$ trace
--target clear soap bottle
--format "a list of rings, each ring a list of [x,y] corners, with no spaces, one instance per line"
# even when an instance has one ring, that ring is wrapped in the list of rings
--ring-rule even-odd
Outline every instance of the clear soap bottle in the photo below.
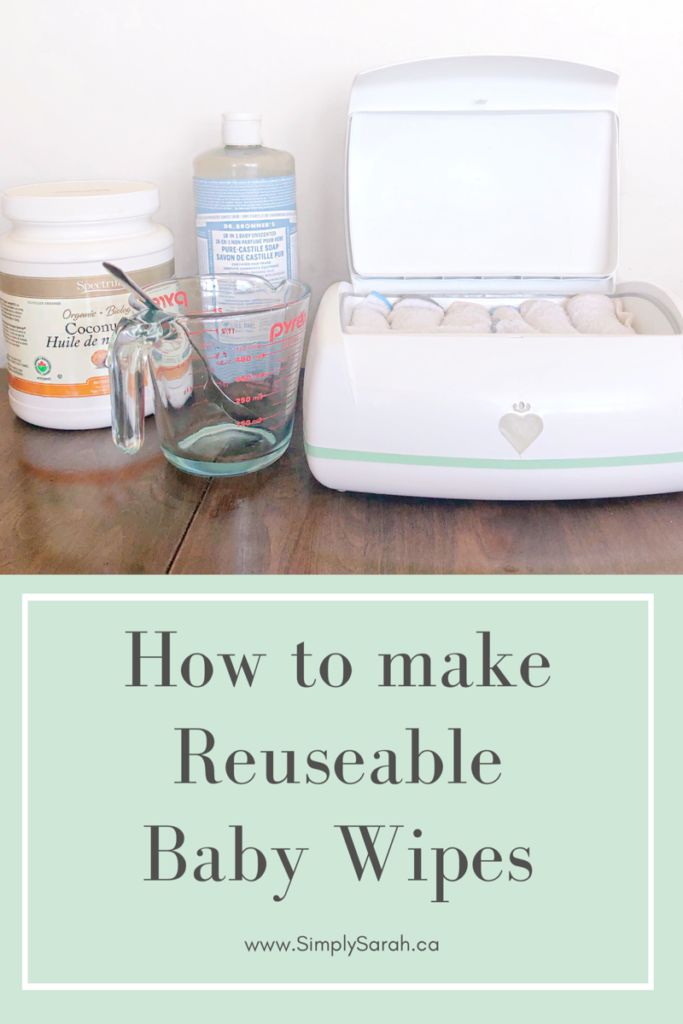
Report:
[[[237,273],[261,276],[274,285],[287,278],[295,279],[298,274],[295,178],[294,159],[289,153],[262,146],[261,114],[225,113],[222,122],[223,146],[201,153],[194,161],[195,222],[199,273],[204,274]]]

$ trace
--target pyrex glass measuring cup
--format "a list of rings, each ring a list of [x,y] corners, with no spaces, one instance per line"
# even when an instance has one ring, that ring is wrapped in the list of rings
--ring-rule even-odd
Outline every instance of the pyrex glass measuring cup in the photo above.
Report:
[[[144,394],[146,381],[150,376],[154,393],[154,412],[161,447],[168,461],[184,471],[205,476],[228,476],[249,473],[273,463],[286,451],[291,437],[310,293],[307,286],[291,279],[275,286],[257,276],[221,275],[177,279],[147,288],[157,308],[151,311],[135,294],[129,300],[137,315],[121,320],[109,352],[112,410],[112,430],[115,443],[127,453],[138,452],[144,437]]]

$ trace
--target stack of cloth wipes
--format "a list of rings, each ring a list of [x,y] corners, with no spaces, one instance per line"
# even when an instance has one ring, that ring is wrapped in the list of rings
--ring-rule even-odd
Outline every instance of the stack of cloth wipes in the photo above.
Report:
[[[632,314],[624,311],[620,300],[599,294],[584,294],[573,296],[563,303],[545,299],[529,299],[517,306],[501,305],[491,311],[477,303],[459,300],[451,303],[446,310],[436,300],[420,297],[405,297],[393,303],[379,292],[372,292],[353,309],[350,327],[371,332],[392,330],[415,333],[436,331],[462,335],[495,333],[518,335],[586,334],[609,335],[631,335],[636,333],[632,325]]]

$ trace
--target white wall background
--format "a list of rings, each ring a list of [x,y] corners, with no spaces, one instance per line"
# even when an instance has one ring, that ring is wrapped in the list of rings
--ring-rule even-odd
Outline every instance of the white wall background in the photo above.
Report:
[[[194,270],[191,159],[197,152],[218,144],[222,109],[262,109],[267,144],[292,151],[296,157],[300,224],[301,277],[313,285],[315,300],[328,283],[346,276],[343,215],[343,161],[347,96],[354,75],[361,70],[404,60],[463,54],[518,54],[571,60],[605,67],[621,74],[621,277],[643,277],[683,296],[683,5],[672,0],[400,0],[98,0],[4,0],[0,7],[0,126],[0,188],[44,180],[96,177],[146,178],[161,185],[162,206],[159,216],[175,233],[177,266],[182,273]]]

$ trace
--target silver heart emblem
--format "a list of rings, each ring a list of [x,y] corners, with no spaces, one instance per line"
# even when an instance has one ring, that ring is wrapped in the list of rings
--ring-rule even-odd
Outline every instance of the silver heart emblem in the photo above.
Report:
[[[542,434],[544,427],[542,418],[534,413],[521,414],[517,413],[506,413],[499,421],[499,429],[504,438],[510,443],[520,455]]]

